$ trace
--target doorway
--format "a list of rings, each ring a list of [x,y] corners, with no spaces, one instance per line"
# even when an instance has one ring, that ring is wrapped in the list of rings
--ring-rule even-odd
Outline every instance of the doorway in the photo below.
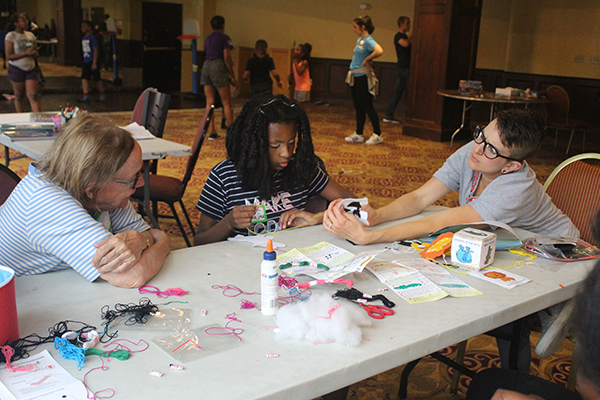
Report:
[[[182,34],[182,4],[150,2],[142,2],[142,9],[143,75],[143,87],[153,87],[162,92],[180,92],[181,70],[181,41],[176,37]]]

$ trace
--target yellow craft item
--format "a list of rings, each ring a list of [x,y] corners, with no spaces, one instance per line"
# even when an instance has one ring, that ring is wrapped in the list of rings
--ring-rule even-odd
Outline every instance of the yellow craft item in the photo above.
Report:
[[[513,248],[509,249],[509,253],[510,252],[518,255],[530,257],[532,259],[536,259],[537,257],[537,255],[533,254],[530,252],[521,247],[517,247],[519,248]]]

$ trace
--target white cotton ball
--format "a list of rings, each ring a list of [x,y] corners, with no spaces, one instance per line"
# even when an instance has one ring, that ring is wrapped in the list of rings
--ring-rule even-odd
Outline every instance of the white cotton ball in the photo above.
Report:
[[[362,332],[359,326],[368,326],[372,324],[366,312],[359,307],[342,303],[346,300],[335,301],[328,295],[324,293],[315,293],[308,300],[284,306],[279,309],[275,319],[279,328],[278,339],[291,338],[299,340],[304,339],[318,343],[326,343],[335,342],[352,346],[358,346],[362,340]]]
[[[279,308],[275,318],[275,322],[280,330],[277,333],[277,338],[280,339],[290,338],[298,340],[302,340],[304,337],[308,329],[308,325],[301,317],[300,305],[304,303],[294,303]]]

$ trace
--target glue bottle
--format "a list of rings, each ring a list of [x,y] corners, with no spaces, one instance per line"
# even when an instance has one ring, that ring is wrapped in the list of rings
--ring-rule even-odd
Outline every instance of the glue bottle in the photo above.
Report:
[[[261,264],[261,311],[263,315],[272,316],[276,314],[279,304],[278,297],[279,285],[278,266],[276,260],[276,254],[273,250],[273,245],[271,240],[269,239],[267,243],[267,248],[263,255],[263,260]]]

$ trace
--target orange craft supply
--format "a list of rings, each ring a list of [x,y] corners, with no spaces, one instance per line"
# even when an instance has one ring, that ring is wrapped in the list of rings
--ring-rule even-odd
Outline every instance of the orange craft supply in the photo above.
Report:
[[[273,246],[272,241],[270,238],[267,243],[266,251],[269,252],[273,252]]]
[[[438,236],[427,249],[423,250],[420,254],[421,258],[433,259],[442,255],[445,251],[451,247],[453,235],[455,235],[451,232],[447,232]]]

